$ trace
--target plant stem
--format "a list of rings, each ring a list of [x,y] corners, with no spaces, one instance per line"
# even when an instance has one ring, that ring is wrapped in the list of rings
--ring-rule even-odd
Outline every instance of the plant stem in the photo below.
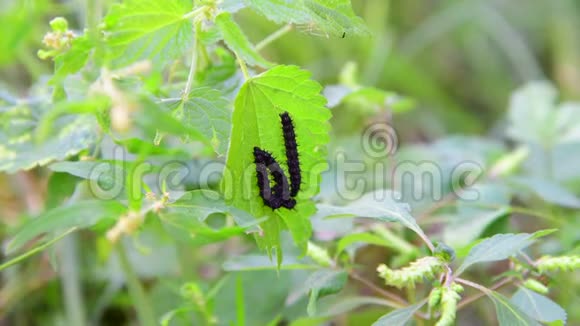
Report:
[[[457,310],[459,310],[471,303],[486,295],[487,294],[483,291],[476,294],[461,301],[457,306]],[[495,290],[499,288],[512,282],[514,278],[505,278],[496,283],[489,288],[489,290]],[[462,282],[457,279],[455,280],[461,283]]]
[[[197,67],[197,35],[198,35],[197,31],[199,30],[196,25],[196,32],[193,38],[192,52],[192,56],[190,65],[190,69],[188,75],[187,81],[182,95],[182,101],[185,101],[189,96],[192,87],[193,79],[195,75]]]
[[[394,294],[384,290],[374,284],[368,280],[364,278],[354,271],[350,271],[349,274],[351,278],[358,281],[366,286],[370,289],[379,294],[389,299],[394,301],[398,305],[394,308],[403,308],[409,304],[402,298]]]
[[[152,306],[131,264],[124,249],[122,242],[117,243],[117,250],[120,264],[126,278],[128,289],[136,310],[140,325],[145,326],[156,326],[156,320],[154,315]]]
[[[64,301],[68,325],[82,326],[86,325],[84,303],[80,281],[79,270],[82,265],[79,261],[78,250],[79,243],[77,234],[70,234],[59,243],[60,255],[60,276],[64,297]]]
[[[292,24],[287,24],[276,31],[269,35],[257,44],[255,46],[256,51],[259,51],[271,43],[284,35],[293,29],[293,28]]]
[[[242,58],[234,51],[234,53],[242,71],[245,80],[247,80],[250,78],[248,70],[246,65]]]

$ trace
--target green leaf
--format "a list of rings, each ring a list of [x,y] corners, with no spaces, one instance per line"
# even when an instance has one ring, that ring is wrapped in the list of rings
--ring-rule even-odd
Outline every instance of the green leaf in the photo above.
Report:
[[[531,82],[514,92],[511,98],[508,116],[511,124],[508,130],[508,134],[513,138],[520,141],[534,143],[549,148],[553,145],[554,138],[555,116],[554,108],[557,95],[557,91],[554,86],[547,82]]]
[[[524,312],[517,306],[513,304],[506,298],[502,295],[496,292],[491,291],[488,296],[492,301],[496,309],[496,315],[500,326],[540,326],[540,324]]]
[[[64,159],[69,156],[77,154],[95,144],[98,138],[98,133],[96,121],[92,115],[84,115],[66,116],[56,120],[54,126],[55,134],[49,136],[40,143],[34,142],[32,134],[37,122],[34,118],[36,109],[20,106],[12,108],[6,112],[0,112],[0,124],[6,123],[0,131],[0,171],[11,173],[21,170],[27,170],[38,166],[42,166],[52,161]]]
[[[73,227],[82,228],[90,227],[105,219],[109,219],[114,220],[124,213],[127,208],[117,201],[88,200],[74,203],[67,206],[61,206],[48,211],[41,215],[28,221],[21,227],[16,232],[8,244],[7,248],[7,252],[13,252],[19,249],[30,240],[44,233],[51,232]]]
[[[580,208],[580,198],[577,197],[572,193],[559,185],[548,180],[531,177],[512,178],[508,180],[509,182],[526,188],[532,191],[546,202],[555,204],[569,208]]]
[[[424,305],[426,301],[424,300],[416,304],[403,308],[395,310],[383,316],[375,322],[374,322],[372,326],[403,326],[407,325],[412,318],[415,312],[419,309]]]
[[[147,135],[152,140],[158,132],[174,135],[181,136],[191,140],[198,140],[209,146],[211,146],[210,140],[205,137],[199,129],[200,126],[191,126],[188,124],[183,123],[174,117],[169,111],[169,110],[156,103],[151,98],[143,97],[140,100],[141,110],[136,112],[134,116],[136,122],[139,127],[149,135]]]
[[[31,256],[37,253],[42,251],[63,238],[67,235],[75,231],[77,229],[74,227],[48,241],[34,248],[29,250],[24,253],[1,264],[0,265],[0,271],[4,270],[4,269],[14,265]]]
[[[393,248],[392,244],[388,241],[381,237],[370,233],[361,233],[349,234],[341,238],[337,244],[337,247],[335,252],[335,256],[338,256],[343,251],[351,245],[355,243],[372,244],[380,246],[388,247]]]
[[[270,270],[278,269],[283,270],[318,269],[320,266],[302,261],[295,257],[286,256],[283,262],[278,266],[273,265],[270,257],[259,255],[245,255],[232,258],[223,263],[222,268],[226,271],[247,271]]]
[[[247,80],[240,90],[235,102],[235,108],[233,116],[233,126],[226,163],[226,174],[223,179],[224,196],[231,205],[250,212],[255,216],[267,216],[272,217],[263,225],[264,237],[257,238],[259,245],[268,250],[279,247],[279,232],[284,225],[279,224],[283,221],[299,247],[304,251],[312,231],[309,218],[315,211],[315,207],[310,198],[318,193],[320,173],[327,168],[325,146],[329,139],[329,127],[328,120],[331,114],[324,106],[326,100],[320,95],[321,85],[309,79],[310,73],[293,66],[279,66]],[[294,122],[295,132],[299,150],[302,179],[301,190],[296,197],[297,205],[291,210],[283,208],[274,210],[264,205],[257,188],[253,149],[257,146],[272,153],[284,169],[286,169],[284,144],[279,114],[285,111],[289,113]]]
[[[360,307],[368,305],[376,305],[388,307],[391,307],[396,304],[390,301],[376,297],[356,296],[354,297],[349,297],[342,299],[342,298],[336,303],[330,305],[326,304],[320,309],[319,316],[330,317],[344,314],[354,310]]]
[[[211,143],[216,153],[220,155],[225,154],[228,144],[231,122],[231,113],[228,107],[228,101],[223,97],[219,91],[206,87],[193,89],[185,102],[179,102],[179,107],[174,112],[175,117],[189,127],[197,129],[203,135],[207,142]]]
[[[191,21],[183,16],[192,10],[192,2],[188,0],[169,0],[165,1],[147,0],[126,0],[121,4],[116,4],[112,6],[111,10],[104,19],[104,30],[106,38],[106,44],[110,50],[110,59],[113,59],[116,66],[122,66],[143,59],[149,59],[155,62],[168,63],[174,58],[185,53],[192,43],[193,39],[193,27]]]
[[[342,270],[334,270],[324,269],[314,272],[306,281],[306,286],[310,291],[310,297],[307,309],[309,316],[312,316],[316,314],[316,301],[322,297],[340,292],[345,285],[348,277],[347,273]]]
[[[248,0],[248,6],[260,13],[268,19],[277,23],[290,23],[302,26],[305,31],[315,31],[328,37],[330,35],[338,37],[354,35],[369,35],[369,31],[360,17],[357,17],[352,8],[349,0],[302,0],[296,1],[274,0]]]
[[[469,189],[479,194],[479,199],[475,202],[472,200],[459,199],[457,203],[457,214],[453,220],[445,227],[444,236],[444,241],[449,245],[456,248],[461,248],[468,245],[482,235],[486,228],[495,221],[503,217],[507,216],[510,212],[509,208],[510,194],[504,186],[497,184],[482,184],[475,185]]]
[[[273,65],[263,58],[254,48],[238,25],[232,18],[231,14],[227,12],[223,12],[217,16],[216,15],[215,22],[220,29],[226,45],[246,62],[250,65],[263,67],[267,68]]]
[[[510,301],[524,312],[538,321],[546,323],[547,322],[562,321],[565,325],[567,317],[566,311],[559,305],[547,297],[521,286],[513,296]]]
[[[537,238],[544,236],[555,231],[556,230],[544,230],[529,234],[525,233],[515,234],[498,234],[490,238],[485,239],[472,248],[462,264],[456,271],[456,275],[460,274],[473,264],[484,262],[498,261],[506,259],[532,244]]]
[[[418,224],[410,213],[410,208],[407,204],[403,204],[396,201],[399,197],[398,193],[393,192],[389,190],[376,190],[378,191],[368,193],[364,195],[359,199],[350,203],[345,206],[336,206],[325,204],[321,204],[317,205],[318,211],[317,215],[325,216],[348,217],[361,217],[370,218],[385,222],[397,222],[414,231],[424,239],[428,239]]]
[[[167,205],[166,213],[179,214],[189,219],[194,218],[200,221],[204,221],[210,215],[216,213],[227,213],[231,215],[239,226],[243,227],[247,227],[254,224],[256,220],[254,217],[247,212],[231,206],[227,205],[223,197],[217,192],[210,190],[200,189],[187,192],[174,202]]]

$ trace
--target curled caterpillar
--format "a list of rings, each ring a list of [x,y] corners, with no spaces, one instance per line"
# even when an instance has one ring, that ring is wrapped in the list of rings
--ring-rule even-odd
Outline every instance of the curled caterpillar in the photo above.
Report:
[[[301,182],[301,173],[296,138],[293,121],[287,111],[280,114],[286,155],[288,170],[290,178],[290,195],[294,198],[300,190]]]
[[[284,207],[290,209],[296,205],[295,199],[290,197],[290,188],[285,174],[281,167],[270,153],[255,146],[253,150],[254,162],[256,164],[257,184],[262,198],[265,205],[274,209]],[[273,178],[274,184],[271,188],[270,181],[270,174]]]

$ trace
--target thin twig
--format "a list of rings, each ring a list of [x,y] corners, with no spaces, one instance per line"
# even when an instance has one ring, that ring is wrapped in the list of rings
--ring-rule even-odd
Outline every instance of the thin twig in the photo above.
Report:
[[[293,28],[292,24],[287,24],[273,33],[269,35],[261,41],[255,46],[256,51],[259,51],[271,43],[284,35],[293,29]]]
[[[459,310],[471,303],[486,295],[486,293],[482,291],[476,294],[461,301],[457,306],[457,310]],[[514,279],[510,277],[501,280],[490,287],[489,290],[495,290],[501,287],[510,283],[514,280]]]
[[[349,274],[351,278],[358,281],[366,286],[370,289],[379,294],[402,305],[397,308],[402,308],[410,304],[402,298],[379,287],[370,281],[364,278],[354,271],[350,271]]]

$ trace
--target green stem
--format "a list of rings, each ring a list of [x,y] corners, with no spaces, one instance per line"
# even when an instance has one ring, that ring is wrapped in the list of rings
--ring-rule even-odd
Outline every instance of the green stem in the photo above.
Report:
[[[128,258],[122,243],[120,241],[117,246],[117,250],[120,264],[125,275],[130,296],[135,306],[140,325],[145,326],[155,326],[157,325],[152,306],[141,283],[140,282]]]
[[[293,29],[293,27],[291,24],[287,24],[273,33],[268,36],[257,44],[256,44],[255,48],[258,52],[271,43],[284,35]]]
[[[43,251],[47,248],[53,244],[57,242],[69,234],[76,230],[76,227],[73,227],[62,234],[49,241],[34,248],[17,257],[14,258],[0,265],[0,271],[4,270],[4,269],[19,263],[24,260],[35,254]]]
[[[68,324],[70,325],[81,326],[87,325],[85,317],[85,312],[79,270],[82,265],[79,260],[78,250],[79,246],[78,234],[71,234],[62,240],[59,244],[61,254],[60,257],[60,277],[61,281]]]
[[[182,101],[185,101],[189,96],[189,94],[191,90],[194,77],[196,72],[197,66],[197,37],[198,33],[197,32],[199,29],[197,25],[196,26],[196,32],[193,38],[192,52],[192,56],[190,65],[190,69],[188,75],[187,81],[182,95]]]
[[[245,80],[247,80],[250,78],[248,70],[246,65],[242,58],[234,51],[234,53],[242,71]]]

